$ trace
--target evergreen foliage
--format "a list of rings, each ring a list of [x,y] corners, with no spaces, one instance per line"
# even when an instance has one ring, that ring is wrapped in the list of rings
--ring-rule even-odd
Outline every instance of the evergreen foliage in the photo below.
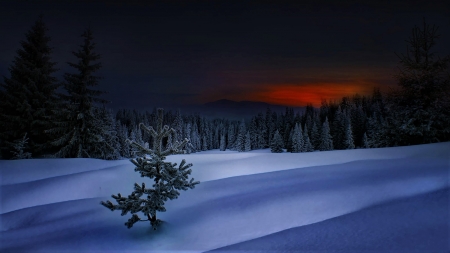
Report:
[[[222,133],[220,140],[220,151],[225,151],[226,149],[225,135],[223,134]]]
[[[142,122],[139,126],[153,137],[152,149],[147,148],[136,142],[130,142],[137,150],[138,158],[129,160],[136,166],[134,170],[141,174],[141,177],[147,177],[154,180],[152,188],[146,188],[145,182],[140,185],[135,182],[134,189],[131,195],[125,197],[120,194],[111,196],[116,200],[117,204],[115,206],[110,200],[100,203],[112,211],[117,210],[121,210],[122,217],[129,212],[133,215],[125,224],[129,229],[138,221],[149,221],[155,231],[162,220],[157,219],[156,213],[166,211],[164,204],[167,200],[176,199],[180,194],[180,190],[192,189],[199,183],[192,178],[188,182],[188,178],[191,173],[191,168],[192,164],[186,164],[184,158],[178,167],[176,163],[164,162],[167,155],[185,153],[182,149],[190,140],[186,139],[180,143],[177,141],[172,145],[170,149],[163,149],[163,139],[176,131],[163,124],[163,109],[158,109],[158,119],[156,132],[151,126],[147,128]],[[136,214],[141,212],[149,219],[143,220]],[[145,194],[146,198],[141,198]]]
[[[245,140],[244,151],[247,152],[252,150],[251,145],[251,140],[250,133],[248,130],[245,136]]]
[[[278,131],[277,129],[272,139],[271,146],[271,152],[274,153],[282,153],[283,151],[283,141],[281,136]]]
[[[400,62],[400,70],[397,76],[398,84],[400,88],[389,93],[388,100],[389,117],[387,119],[387,131],[392,133],[393,139],[388,145],[408,145],[444,141],[450,140],[450,79],[449,70],[450,56],[441,57],[437,57],[433,49],[439,36],[438,31],[438,27],[428,25],[424,20],[422,29],[416,26],[412,29],[412,33],[407,41],[408,45],[406,54],[398,55]]]
[[[239,126],[237,138],[235,142],[235,146],[234,147],[236,151],[240,152],[244,152],[246,148],[245,146],[246,142],[246,128],[244,120],[242,120]]]
[[[321,137],[321,141],[319,146],[319,150],[324,151],[333,150],[333,142],[332,137],[330,134],[330,130],[328,120],[328,118],[326,118],[322,126]]]
[[[78,59],[78,63],[67,63],[78,72],[73,74],[69,73],[64,73],[64,87],[68,95],[60,94],[61,98],[66,103],[55,111],[57,118],[54,127],[46,131],[55,137],[51,144],[59,149],[55,154],[56,157],[97,158],[102,158],[109,157],[115,150],[105,139],[114,139],[112,123],[104,128],[108,124],[102,121],[108,117],[108,115],[101,116],[102,111],[95,107],[94,103],[106,103],[106,101],[98,97],[105,92],[89,88],[98,85],[100,77],[93,75],[101,67],[101,63],[95,62],[100,59],[100,55],[94,52],[95,46],[93,39],[92,31],[88,28],[81,36],[84,40],[78,51],[72,52]]]
[[[291,151],[292,153],[296,153],[303,152],[304,150],[304,143],[302,131],[301,126],[300,124],[300,127],[298,123],[296,123],[293,131],[292,138],[292,147]]]
[[[367,148],[371,147],[369,145],[368,139],[366,133],[363,134],[362,148]]]
[[[58,87],[56,78],[53,76],[56,71],[55,66],[56,63],[51,61],[52,48],[49,46],[50,38],[47,34],[48,30],[41,15],[36,22],[26,34],[26,40],[21,42],[21,48],[18,50],[12,65],[9,68],[10,78],[4,77],[4,82],[0,86],[3,90],[0,97],[0,138],[3,144],[1,150],[3,158],[10,158],[12,154],[8,151],[13,146],[13,142],[28,133],[30,151],[35,156],[42,155],[49,144],[51,138],[43,131],[50,127],[51,118],[53,117],[53,109],[57,108],[58,99],[55,92]]]
[[[347,149],[353,149],[355,148],[353,136],[351,124],[350,120],[347,124],[345,133],[344,138],[344,148]]]
[[[305,126],[303,133],[303,138],[304,138],[303,142],[304,144],[302,152],[310,152],[314,151],[314,148],[310,140],[307,129]]]
[[[13,146],[14,150],[12,151],[11,152],[13,156],[12,159],[27,159],[31,158],[31,153],[25,151],[27,148],[28,150],[28,138],[26,137],[27,133],[26,132],[22,139],[15,140]]]

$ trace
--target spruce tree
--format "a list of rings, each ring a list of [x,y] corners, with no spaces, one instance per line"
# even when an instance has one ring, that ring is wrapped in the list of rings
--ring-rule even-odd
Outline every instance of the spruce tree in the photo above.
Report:
[[[95,111],[95,103],[107,103],[104,99],[98,97],[105,92],[90,88],[98,85],[100,77],[93,74],[100,69],[101,64],[97,62],[100,58],[100,55],[94,52],[95,46],[93,39],[92,31],[88,28],[81,36],[84,40],[79,49],[72,54],[78,58],[78,62],[74,63],[68,62],[69,66],[73,67],[78,72],[73,74],[69,73],[64,73],[64,87],[68,94],[61,94],[61,98],[66,102],[65,106],[55,111],[57,115],[57,119],[53,128],[46,131],[56,137],[51,144],[59,148],[55,155],[57,157],[75,157],[80,158],[85,157],[101,158],[101,151],[104,147],[104,133],[102,130],[102,123]]]
[[[335,150],[336,149],[346,149],[344,142],[345,142],[346,124],[346,120],[345,113],[341,110],[341,106],[339,106],[338,109],[335,114],[333,124],[331,130],[330,128],[330,133],[333,137],[333,142]]]
[[[166,211],[164,204],[167,200],[176,199],[180,194],[180,190],[192,189],[199,183],[192,178],[188,182],[188,178],[192,171],[190,168],[193,164],[186,164],[184,158],[178,167],[176,163],[164,162],[166,156],[173,154],[180,154],[185,152],[181,149],[190,141],[186,138],[182,143],[177,142],[169,149],[163,149],[162,140],[176,131],[172,128],[171,129],[166,125],[163,126],[163,109],[158,109],[158,118],[156,132],[152,126],[148,127],[141,123],[138,125],[153,137],[152,149],[147,148],[135,142],[131,142],[131,145],[137,149],[138,158],[129,160],[136,166],[135,171],[139,172],[142,177],[147,177],[154,180],[152,188],[147,188],[144,182],[140,185],[135,183],[133,192],[127,198],[120,194],[111,196],[116,200],[117,204],[115,205],[110,201],[101,201],[101,204],[112,211],[117,210],[122,210],[121,216],[125,216],[129,211],[133,216],[124,224],[130,229],[137,221],[149,221],[151,225],[155,230],[161,222],[157,217],[157,212],[162,212]],[[148,219],[142,220],[136,213],[142,212]],[[144,195],[148,195],[144,198],[140,198]]]
[[[246,152],[251,151],[251,138],[250,133],[248,130],[245,136],[245,143],[244,148],[245,146],[244,151]]]
[[[308,131],[307,127],[305,127],[303,132],[303,136],[304,140],[303,139],[304,144],[302,152],[310,152],[314,151],[314,148],[311,142],[310,141],[309,134],[308,136]]]
[[[15,150],[11,151],[11,152],[13,156],[12,159],[27,159],[31,158],[31,153],[26,151],[28,148],[28,141],[27,134],[26,132],[22,139],[17,139],[19,140],[14,141],[13,148]]]
[[[277,129],[272,139],[271,146],[271,152],[274,153],[282,153],[283,151],[283,140],[281,136],[278,131]]]
[[[354,142],[352,128],[351,123],[349,120],[346,127],[346,129],[344,137],[344,148],[347,149],[354,149],[355,147]]]
[[[102,108],[94,108],[94,111],[96,126],[93,130],[97,130],[99,135],[103,138],[102,144],[99,149],[95,153],[91,153],[91,157],[101,158],[107,160],[114,160],[119,159],[120,155],[120,150],[118,136],[116,129],[115,123],[115,119],[111,111],[107,109],[103,106]]]
[[[246,131],[247,133],[246,128],[244,120],[242,120],[239,126],[237,138],[235,144],[235,149],[239,152],[244,152],[245,150],[245,143]]]
[[[438,33],[438,27],[427,25],[424,19],[422,28],[415,26],[412,30],[411,36],[407,41],[408,45],[406,54],[402,54],[398,56],[400,60],[399,72],[397,76],[397,80],[399,88],[389,93],[388,99],[389,117],[387,117],[388,131],[392,132],[395,139],[388,145],[411,145],[425,143],[445,141],[450,140],[450,54],[443,57],[437,57],[436,52],[433,52],[437,40],[440,36]]]
[[[320,133],[318,128],[317,127],[316,121],[314,121],[312,126],[311,133],[311,142],[314,148],[314,149],[318,149],[318,148],[320,144]]]
[[[175,118],[174,123],[173,123],[176,134],[175,135],[175,141],[181,142],[183,138],[183,127],[184,123],[181,115],[180,110],[177,110]]]
[[[17,51],[17,55],[9,68],[10,78],[4,77],[4,83],[0,84],[3,89],[0,99],[0,139],[3,141],[2,150],[4,158],[10,158],[11,154],[8,150],[12,149],[13,141],[23,137],[28,132],[29,143],[30,149],[34,156],[44,155],[49,147],[50,137],[43,131],[49,128],[52,121],[53,115],[52,110],[58,107],[58,100],[55,92],[58,87],[56,78],[52,75],[56,72],[55,63],[51,61],[52,48],[49,47],[50,38],[47,34],[48,30],[41,15],[36,22],[26,34],[26,40],[21,42],[21,48]]]
[[[333,150],[333,142],[332,138],[330,134],[330,130],[328,120],[328,118],[326,118],[325,121],[322,126],[321,137],[321,141],[318,149],[322,151]]]
[[[225,151],[226,149],[225,136],[226,135],[222,134],[220,140],[220,151]]]
[[[234,150],[234,146],[233,145],[235,141],[236,137],[235,138],[234,127],[233,123],[230,123],[228,127],[228,133],[227,138],[228,136],[227,140],[228,138],[227,144],[227,148],[231,150]]]
[[[370,147],[369,144],[366,133],[364,133],[362,143],[363,143],[362,148],[368,148]]]
[[[304,150],[304,143],[303,136],[301,128],[298,123],[296,123],[294,129],[292,136],[292,153],[296,153],[303,152]]]

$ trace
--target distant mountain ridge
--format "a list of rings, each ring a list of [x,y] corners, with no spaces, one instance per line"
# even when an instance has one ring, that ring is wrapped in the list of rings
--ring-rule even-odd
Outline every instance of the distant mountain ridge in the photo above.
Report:
[[[204,116],[208,118],[222,118],[238,120],[244,119],[248,119],[256,115],[261,112],[265,115],[267,108],[278,113],[284,113],[288,106],[280,105],[275,105],[264,102],[254,101],[236,101],[225,99],[221,99],[219,100],[199,105],[192,105],[179,108],[182,114],[191,113],[197,113]],[[289,107],[293,108],[295,113],[300,112],[304,112],[305,107]]]

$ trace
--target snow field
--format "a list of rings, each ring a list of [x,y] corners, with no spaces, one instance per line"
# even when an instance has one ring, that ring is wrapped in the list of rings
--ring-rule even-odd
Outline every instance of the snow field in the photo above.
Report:
[[[441,214],[449,211],[449,207],[442,204],[448,196],[450,164],[449,157],[450,143],[378,149],[365,149],[291,154],[287,153],[273,154],[264,149],[244,153],[208,151],[187,155],[175,155],[167,157],[168,161],[179,163],[183,159],[194,164],[192,176],[202,182],[195,189],[182,192],[180,198],[166,203],[167,211],[158,215],[164,222],[160,229],[153,232],[147,222],[139,222],[130,230],[123,225],[131,215],[121,216],[119,211],[111,212],[98,203],[102,200],[112,200],[110,195],[120,193],[127,195],[132,192],[134,182],[140,183],[147,180],[133,170],[134,166],[128,160],[106,161],[90,159],[52,159],[9,161],[0,161],[1,183],[0,252],[166,252],[201,252],[226,247],[230,249],[257,250],[260,238],[264,238],[276,245],[286,245],[273,248],[274,252],[302,248],[309,251],[322,249],[315,238],[330,232],[325,229],[337,229],[328,223],[339,219],[341,227],[349,224],[348,217],[355,217],[355,224],[377,224],[384,217],[393,222],[399,218],[397,214],[391,215],[386,210],[400,210],[407,216],[408,212],[407,205],[401,205],[406,198],[416,207],[425,202],[419,196],[441,191],[443,196],[431,209],[423,208],[415,212],[427,214]],[[410,245],[433,245],[433,239],[426,238],[431,244],[420,243],[426,233],[420,232],[417,224],[437,222],[431,219],[421,219],[409,228],[414,229]],[[336,230],[336,237],[327,244],[330,252],[338,247],[362,249],[350,243],[338,245],[340,232]],[[286,238],[278,233],[288,233],[304,244],[287,243]],[[442,237],[450,238],[448,234],[435,235],[442,250],[449,250],[441,243]],[[369,209],[385,203],[392,203],[384,209]],[[444,229],[446,220],[448,229],[449,217],[440,215]],[[381,241],[381,231],[368,236]],[[406,248],[390,243],[385,249]],[[365,249],[371,249],[370,238],[363,237],[369,244]],[[397,234],[406,233],[403,229],[398,229]],[[378,247],[374,244],[372,249],[384,249]],[[414,230],[419,237],[414,239]],[[370,211],[371,216],[363,215]]]

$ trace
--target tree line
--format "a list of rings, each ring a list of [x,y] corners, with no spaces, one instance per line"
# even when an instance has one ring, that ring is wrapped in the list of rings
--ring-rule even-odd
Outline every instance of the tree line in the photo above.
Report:
[[[272,152],[303,152],[396,146],[438,142],[450,140],[450,93],[449,56],[439,58],[432,50],[439,36],[437,27],[424,23],[422,28],[414,27],[408,42],[407,53],[398,55],[400,61],[399,72],[397,76],[398,88],[383,93],[376,87],[370,96],[353,95],[344,97],[338,101],[323,101],[319,109],[309,104],[303,113],[294,113],[293,108],[286,108],[285,113],[276,113],[268,109],[246,120],[208,119],[198,114],[182,115],[180,111],[164,111],[164,124],[176,130],[162,140],[166,148],[187,138],[191,141],[185,148],[187,153],[216,149],[244,152],[257,149],[270,148]],[[105,159],[133,158],[138,151],[128,144],[133,141],[144,147],[152,144],[152,136],[138,127],[141,125],[157,127],[157,110],[143,112],[121,109],[114,113],[105,106],[107,102],[100,97],[104,92],[95,89],[101,78],[94,73],[101,67],[100,56],[95,51],[92,31],[88,29],[81,34],[82,42],[77,50],[73,52],[76,61],[68,63],[74,72],[64,74],[64,80],[60,82],[54,77],[56,63],[51,61],[51,49],[48,45],[50,38],[41,16],[29,31],[9,69],[10,77],[5,77],[0,86],[0,154],[2,159],[41,157],[85,157]]]

